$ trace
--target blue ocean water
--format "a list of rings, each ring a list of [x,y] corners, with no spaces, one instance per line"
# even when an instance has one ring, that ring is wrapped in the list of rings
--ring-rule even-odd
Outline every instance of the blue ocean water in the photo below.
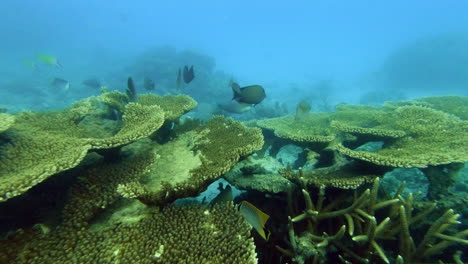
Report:
[[[278,100],[293,104],[302,98],[328,97],[331,104],[339,102],[358,102],[374,95],[376,101],[397,98],[408,98],[438,94],[467,94],[466,82],[467,44],[468,6],[465,1],[395,1],[387,2],[365,1],[206,1],[139,1],[133,4],[126,1],[46,1],[5,0],[0,3],[2,14],[0,29],[2,34],[0,76],[1,106],[15,111],[34,108],[54,108],[77,99],[95,94],[96,90],[83,85],[82,81],[91,78],[98,78],[111,89],[122,89],[126,75],[146,74],[155,79],[159,91],[170,89],[163,79],[175,78],[175,72],[166,73],[161,69],[144,69],[145,60],[159,49],[169,60],[184,59],[180,52],[191,51],[202,57],[199,62],[186,57],[192,63],[206,63],[206,80],[199,79],[197,85],[205,87],[189,91],[207,101],[212,99],[202,93],[218,90],[216,100],[230,99],[231,91],[219,83],[207,84],[212,75],[224,74],[226,79],[233,77],[244,85],[259,83],[268,88],[268,100]],[[50,85],[50,80],[56,77],[68,80],[71,85],[70,91],[59,97]],[[37,60],[38,54],[48,54],[58,59],[63,67],[51,68]],[[321,91],[313,86],[323,79],[332,82],[332,89]],[[403,72],[408,72],[415,73],[407,77]],[[32,68],[31,63],[36,63],[37,68]]]
[[[305,1],[251,0],[225,1],[215,0],[181,1],[140,0],[131,2],[122,0],[108,1],[87,0],[75,1],[43,0],[1,0],[0,8],[0,112],[15,114],[30,110],[39,111],[63,109],[82,99],[99,95],[104,91],[126,91],[129,77],[133,79],[138,94],[149,93],[160,95],[188,94],[198,102],[198,107],[184,116],[208,121],[213,115],[221,114],[243,121],[272,118],[294,113],[299,102],[307,102],[314,112],[332,112],[340,104],[360,104],[380,106],[387,101],[403,101],[429,96],[468,96],[468,2],[459,0],[434,1],[414,0],[377,1],[365,0],[352,1],[320,0]],[[269,159],[260,165],[263,174],[274,174],[279,168],[290,167],[298,170],[299,165],[313,169],[315,163],[307,164],[305,155],[314,151],[298,143],[287,142],[276,149],[272,146],[265,152]],[[419,169],[403,169],[386,173],[382,183],[393,196],[402,181],[408,182],[404,193],[423,192],[418,201],[424,202],[430,184]],[[241,108],[233,99],[232,81],[242,86],[261,85],[266,93],[265,99]],[[301,264],[298,257],[286,256],[284,262],[273,248],[278,244],[284,248],[292,244],[286,235],[266,246],[260,241],[262,251],[257,251],[261,263],[284,263],[291,260]],[[468,193],[468,173],[465,167],[448,190],[458,197],[458,208],[465,208]],[[195,78],[188,83],[177,84],[178,72],[185,66],[194,66]],[[214,198],[219,190],[217,180],[207,191],[193,201],[199,202]],[[446,251],[451,255],[466,250],[466,239],[462,246]],[[285,233],[288,226],[284,217],[275,228]],[[254,193],[251,197],[263,196],[285,202],[286,198]],[[465,212],[459,212],[465,229],[467,224]],[[4,214],[2,221],[7,222],[16,217]],[[243,196],[235,189],[238,201]],[[264,204],[263,209],[272,207]]]

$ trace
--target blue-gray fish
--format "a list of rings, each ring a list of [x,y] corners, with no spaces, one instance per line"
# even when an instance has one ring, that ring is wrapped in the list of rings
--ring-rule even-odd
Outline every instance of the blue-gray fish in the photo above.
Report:
[[[70,87],[70,83],[66,80],[59,78],[53,78],[51,82],[51,85],[54,87],[63,91],[68,91]]]

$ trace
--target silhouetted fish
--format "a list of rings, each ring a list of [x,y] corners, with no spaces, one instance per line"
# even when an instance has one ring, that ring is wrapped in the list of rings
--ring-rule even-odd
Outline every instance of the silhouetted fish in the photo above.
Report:
[[[189,69],[188,66],[184,66],[183,75],[184,82],[187,84],[191,82],[194,78],[195,77],[194,74],[193,66],[192,65]]]
[[[59,78],[53,78],[51,82],[51,85],[54,87],[63,91],[68,91],[70,87],[70,83],[66,80]]]
[[[225,185],[227,186],[223,188],[223,187],[222,183],[219,183],[218,189],[220,192],[214,199],[213,198],[209,204],[210,205],[212,205],[225,202],[229,202],[233,201],[232,189],[230,185]]]
[[[98,89],[102,87],[102,83],[96,78],[92,78],[90,79],[84,80],[82,83],[87,86],[93,88]]]
[[[254,104],[254,105],[258,104],[263,101],[266,97],[266,95],[265,91],[263,87],[259,85],[254,85],[243,87],[241,88],[237,83],[233,82],[232,81],[231,87],[233,91],[233,98],[231,99],[235,100],[240,103],[250,104]]]
[[[151,79],[147,77],[144,78],[144,83],[143,85],[146,91],[147,90],[155,90],[155,82]]]
[[[182,85],[181,69],[179,68],[178,70],[176,82],[176,90],[180,90]]]
[[[130,100],[131,101],[135,101],[137,96],[135,86],[132,78],[130,76],[127,81],[127,88],[126,93]]]

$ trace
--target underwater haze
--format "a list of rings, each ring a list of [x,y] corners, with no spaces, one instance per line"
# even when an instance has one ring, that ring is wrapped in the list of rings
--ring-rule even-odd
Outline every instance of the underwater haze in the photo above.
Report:
[[[314,98],[321,89],[317,83],[327,80],[334,89],[326,89],[332,102],[359,102],[367,93],[381,95],[376,101],[437,94],[468,94],[468,52],[466,48],[468,41],[468,3],[464,1],[288,1],[146,1],[63,1],[3,0],[0,4],[2,15],[0,30],[2,34],[0,73],[0,90],[3,96],[0,105],[15,111],[32,107],[54,108],[54,92],[49,80],[56,77],[70,81],[69,101],[96,93],[81,86],[82,80],[95,76],[103,80],[121,76],[122,81],[132,72],[128,68],[146,51],[160,47],[170,47],[180,51],[188,50],[212,58],[216,66],[211,70],[222,71],[236,79],[241,85],[260,84],[264,86],[269,100],[282,100],[294,105],[298,100]],[[39,54],[48,54],[58,59],[63,67],[59,69],[45,69],[39,73],[28,65]],[[120,89],[108,80],[106,84],[111,89]],[[217,87],[226,90],[227,97],[231,96],[230,87]],[[402,98],[391,98],[396,92]]]
[[[468,263],[468,0],[247,0],[131,0],[0,0],[0,264],[164,264],[168,263],[233,264],[365,264]]]

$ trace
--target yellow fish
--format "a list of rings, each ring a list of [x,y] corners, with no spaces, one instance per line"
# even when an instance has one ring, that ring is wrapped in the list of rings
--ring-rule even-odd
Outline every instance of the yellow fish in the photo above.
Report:
[[[268,238],[265,234],[265,232],[264,228],[265,224],[269,218],[269,215],[266,214],[249,202],[243,200],[240,204],[239,209],[240,213],[244,216],[246,220],[252,227],[256,229],[260,236],[266,240],[268,240]]]
[[[63,66],[57,61],[59,60],[55,57],[50,55],[44,54],[40,54],[39,56],[38,54],[38,59],[45,64],[56,67],[60,68]]]

